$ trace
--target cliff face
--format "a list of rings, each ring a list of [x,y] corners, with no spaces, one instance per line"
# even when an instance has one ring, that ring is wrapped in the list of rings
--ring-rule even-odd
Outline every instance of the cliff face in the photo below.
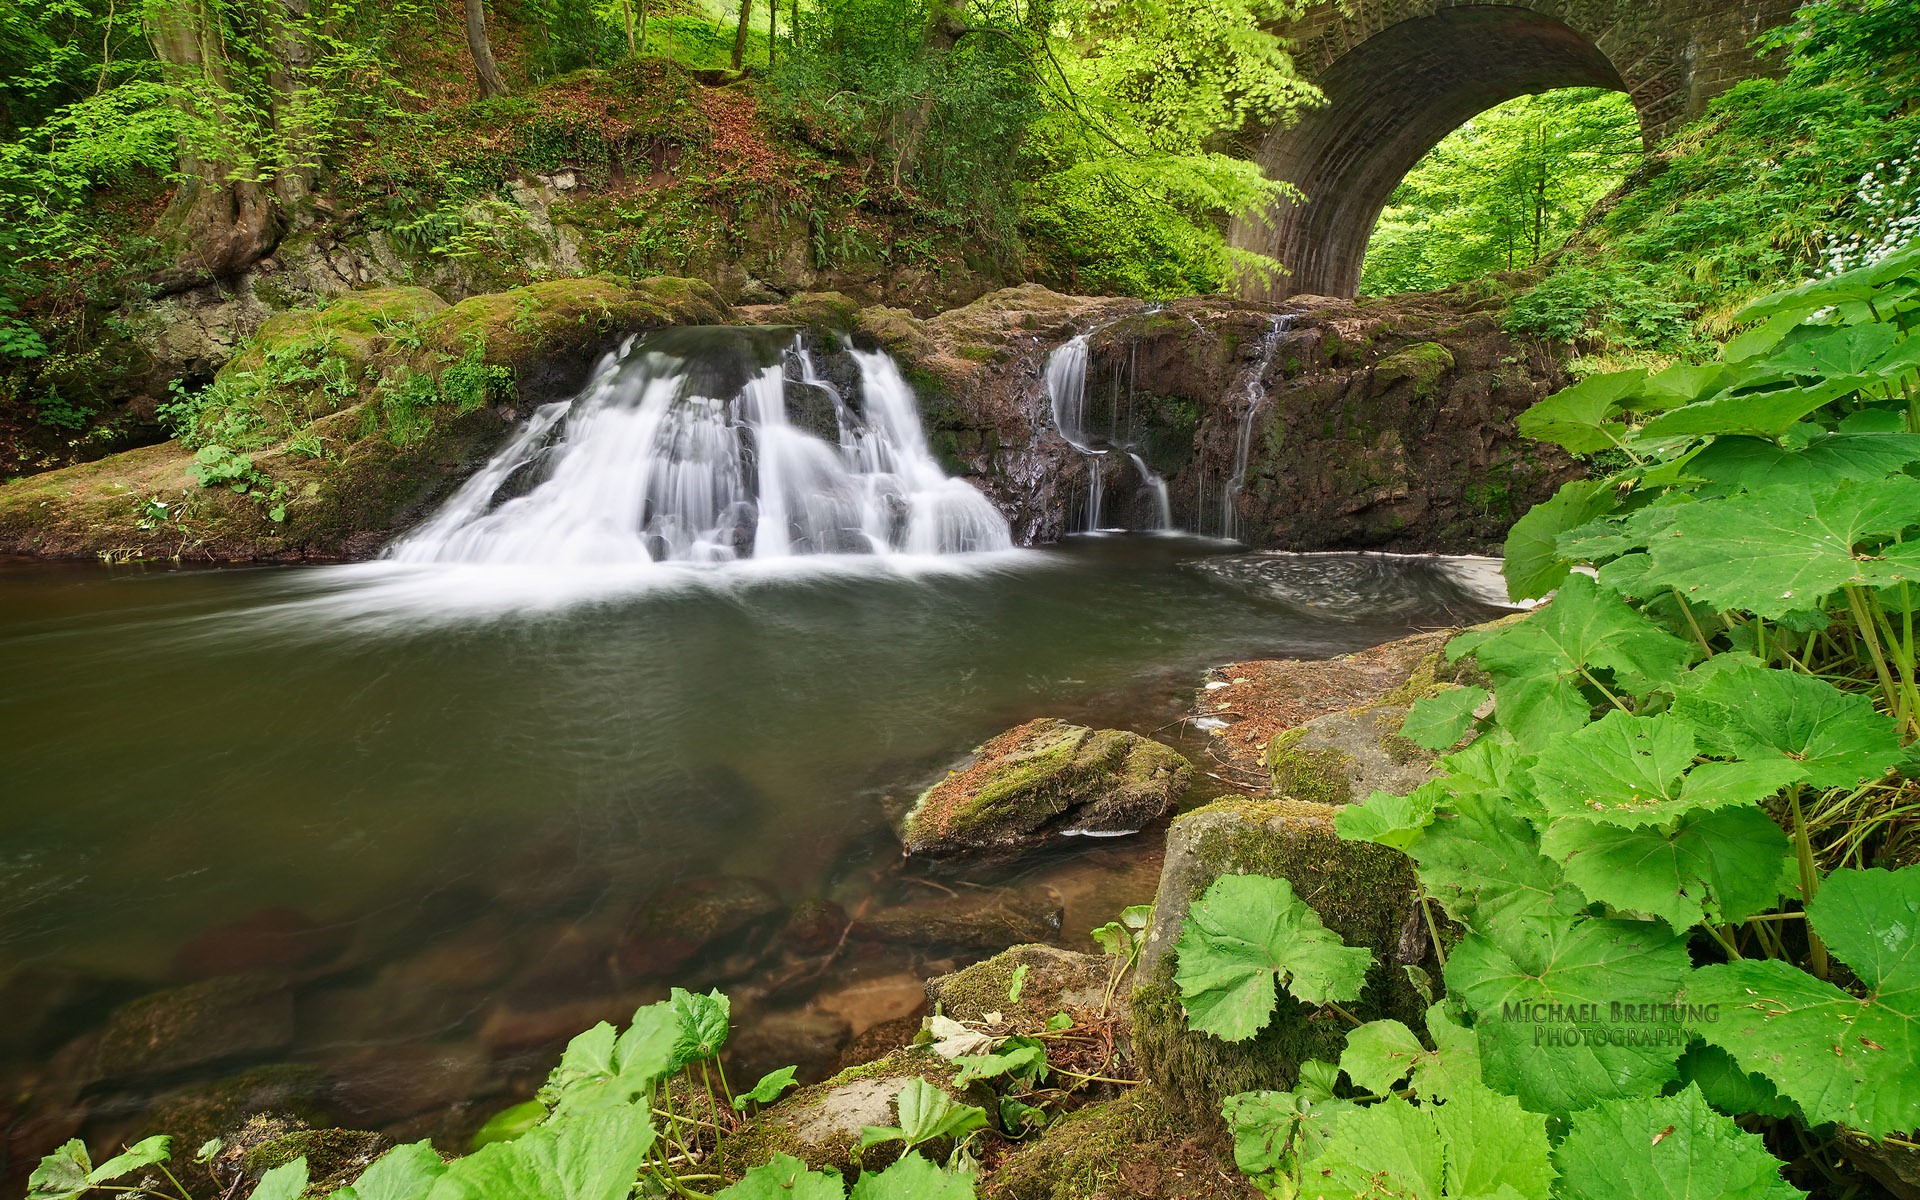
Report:
[[[730,322],[807,328],[829,373],[853,376],[852,364],[834,348],[841,337],[893,351],[917,389],[932,446],[951,472],[967,476],[1007,514],[1018,542],[1038,545],[1087,528],[1096,487],[1100,528],[1171,529],[1238,538],[1256,548],[1472,552],[1496,547],[1513,519],[1577,469],[1564,455],[1516,436],[1512,418],[1563,380],[1552,356],[1514,344],[1468,296],[1445,293],[1361,302],[1300,298],[1281,308],[1207,297],[1150,307],[1138,301],[1064,296],[1035,285],[1002,290],[929,318],[828,293],[806,293],[779,304],[729,308],[715,291],[694,281],[582,278],[478,296],[450,308],[420,288],[352,292],[316,314],[279,316],[219,373],[220,426],[244,430],[247,463],[165,443],[0,485],[0,553],[228,560],[366,557],[423,514],[540,403],[570,394],[594,356],[638,329],[665,324]],[[1047,378],[1050,359],[1085,334],[1084,381],[1072,442],[1060,430]]]
[[[1517,343],[1500,331],[1499,313],[1462,292],[1355,301],[1303,296],[1278,307],[1198,297],[1162,306],[1068,297],[1031,286],[1003,291],[922,322],[898,310],[868,308],[849,315],[856,329],[918,367],[935,446],[1000,504],[1023,542],[1046,542],[1087,527],[1095,476],[1101,489],[1100,527],[1152,529],[1160,518],[1150,474],[1162,480],[1173,528],[1211,536],[1234,536],[1259,549],[1364,549],[1461,552],[1496,549],[1512,521],[1577,471],[1565,454],[1516,435],[1514,417],[1567,380],[1550,351]],[[1076,333],[1088,333],[1083,442],[1106,450],[1093,456],[1071,446],[1055,424],[1045,376],[1050,355]],[[794,304],[767,315],[805,323],[818,315]]]

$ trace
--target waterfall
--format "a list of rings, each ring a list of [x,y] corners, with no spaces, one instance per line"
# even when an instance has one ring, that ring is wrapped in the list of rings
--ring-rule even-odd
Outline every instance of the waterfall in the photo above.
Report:
[[[1245,378],[1241,390],[1246,402],[1239,420],[1233,469],[1222,490],[1221,503],[1221,537],[1235,539],[1238,533],[1238,518],[1235,503],[1242,489],[1250,460],[1256,415],[1266,402],[1267,394],[1264,380],[1282,335],[1290,329],[1294,318],[1289,313],[1273,317],[1254,365]]]
[[[889,355],[853,352],[861,374],[857,407],[825,380],[800,340],[768,355],[763,330],[678,330],[634,340],[601,363],[586,387],[574,399],[545,406],[425,523],[391,547],[385,557],[397,562],[559,565],[757,560],[824,554],[951,554],[1011,548],[1009,525],[986,497],[962,480],[947,477],[929,450],[912,391]],[[793,421],[796,385],[828,399],[838,426],[837,443]]]
[[[1173,527],[1168,486],[1165,480],[1151,469],[1139,454],[1128,451],[1128,456],[1141,475],[1143,481],[1155,499],[1155,524],[1151,527],[1155,531],[1171,531]]]

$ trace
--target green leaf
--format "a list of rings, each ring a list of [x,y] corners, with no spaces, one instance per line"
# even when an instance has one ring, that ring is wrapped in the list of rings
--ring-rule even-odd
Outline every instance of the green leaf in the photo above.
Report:
[[[1554,496],[1528,510],[1510,529],[1503,550],[1502,572],[1511,598],[1518,601],[1542,598],[1565,581],[1574,561],[1561,552],[1556,542],[1562,534],[1585,525],[1614,509],[1618,503],[1615,489],[1605,481],[1582,479],[1564,484]]]
[[[1396,1020],[1382,1020],[1367,1023],[1349,1031],[1346,1045],[1341,1055],[1340,1067],[1358,1088],[1368,1094],[1382,1096],[1388,1094],[1398,1082],[1408,1076],[1416,1063],[1430,1053],[1407,1026]]]
[[[1426,749],[1440,751],[1448,749],[1464,738],[1474,723],[1476,710],[1490,698],[1490,693],[1478,686],[1454,686],[1446,689],[1433,696],[1420,699],[1412,707],[1400,730],[1401,736]]]
[[[1750,437],[1720,437],[1694,457],[1690,468],[1703,479],[1727,489],[1757,489],[1788,484],[1817,484],[1880,479],[1920,459],[1920,434],[1896,433],[1836,433],[1819,435],[1801,450],[1789,450],[1770,440]]]
[[[1589,703],[1578,690],[1583,671],[1611,671],[1619,685],[1638,694],[1670,682],[1694,659],[1693,647],[1646,619],[1618,597],[1601,591],[1588,576],[1571,575],[1550,604],[1516,624],[1464,634],[1450,642],[1447,654],[1456,660],[1469,652],[1496,679],[1497,720],[1528,750],[1587,723]]]
[[[998,1106],[1001,1129],[1010,1137],[1018,1139],[1031,1132],[1044,1128],[1048,1122],[1048,1112],[1042,1107],[1024,1102],[1013,1097],[1003,1095],[999,1097]]]
[[[796,1084],[797,1066],[788,1066],[763,1075],[750,1090],[734,1098],[733,1105],[736,1111],[745,1111],[749,1103],[768,1104],[788,1088]]]
[[[1712,1110],[1698,1088],[1689,1087],[1673,1096],[1609,1102],[1572,1117],[1572,1129],[1554,1154],[1564,1194],[1588,1200],[1793,1200],[1806,1195],[1780,1178],[1782,1163],[1768,1153],[1761,1137],[1741,1130],[1730,1118]]]
[[[1609,1024],[1613,1005],[1672,1005],[1688,974],[1686,940],[1657,923],[1585,919],[1512,921],[1475,929],[1450,953],[1444,973],[1451,992],[1474,1010],[1483,1071],[1489,1085],[1515,1094],[1530,1111],[1572,1113],[1606,1100],[1653,1093],[1676,1074],[1675,1064],[1687,1041],[1676,1024],[1656,1030],[1663,1038],[1610,1038],[1621,1027]]]
[[[1028,963],[1018,964],[1010,977],[1007,996],[1010,1003],[1018,1003],[1024,988],[1029,969]]]
[[[1905,757],[1896,726],[1891,719],[1876,711],[1868,697],[1842,692],[1819,678],[1767,667],[1744,655],[1697,680],[1684,680],[1671,711],[1691,727],[1709,751],[1754,761],[1782,761],[1798,764],[1810,785],[1818,789],[1849,788],[1882,777]]]
[[[265,1172],[251,1192],[248,1200],[299,1200],[306,1188],[308,1181],[308,1163],[303,1155],[288,1163]]]
[[[1532,773],[1540,802],[1552,818],[1572,817],[1630,827],[1669,824],[1685,813],[1754,804],[1806,776],[1799,764],[1784,760],[1693,765],[1696,744],[1691,726],[1669,713],[1645,718],[1614,710],[1595,723],[1557,740],[1539,755]]]
[[[1303,1163],[1301,1197],[1349,1200],[1359,1196],[1415,1197],[1426,1200],[1499,1196],[1546,1200],[1553,1180],[1544,1115],[1524,1111],[1513,1098],[1477,1086],[1465,1089],[1442,1106],[1415,1106],[1397,1096],[1342,1115],[1324,1149]]]
[[[785,1154],[776,1154],[769,1162],[751,1169],[736,1183],[717,1193],[716,1200],[844,1200],[847,1190],[839,1173],[811,1171],[805,1162]]]
[[[1341,1117],[1357,1109],[1353,1101],[1307,1094],[1305,1087],[1285,1092],[1263,1091],[1239,1093],[1225,1098],[1221,1110],[1234,1140],[1234,1160],[1241,1171],[1251,1176],[1266,1176],[1290,1170],[1295,1158],[1306,1159],[1322,1151]]]
[[[644,1106],[603,1106],[558,1117],[515,1140],[495,1143],[450,1164],[427,1194],[427,1200],[625,1200],[656,1134]]]
[[[1695,1084],[1717,1111],[1733,1116],[1756,1114],[1780,1118],[1796,1117],[1799,1112],[1792,1103],[1782,1098],[1771,1082],[1761,1076],[1741,1070],[1728,1053],[1718,1047],[1695,1041],[1679,1061],[1679,1080],[1684,1084]]]
[[[1047,1074],[1045,1046],[1033,1038],[1015,1037],[1008,1039],[996,1052],[979,1055],[962,1055],[952,1060],[958,1071],[954,1080],[955,1086],[963,1087],[976,1080],[1011,1076],[1029,1083],[1043,1080]]]
[[[1474,926],[1575,914],[1587,904],[1579,891],[1565,881],[1557,864],[1540,853],[1537,830],[1501,794],[1491,793],[1466,793],[1455,799],[1450,813],[1424,830],[1407,852],[1415,859],[1423,887],[1455,920]]]
[[[890,1127],[864,1127],[861,1147],[897,1140],[903,1141],[911,1148],[941,1137],[961,1137],[988,1124],[985,1111],[977,1106],[958,1103],[943,1090],[923,1079],[915,1078],[906,1084],[896,1098],[896,1111],[901,1125]]]
[[[395,1147],[382,1155],[366,1168],[354,1182],[333,1192],[329,1200],[421,1200],[447,1168],[429,1140]]]
[[[1814,1123],[1839,1122],[1876,1138],[1920,1127],[1920,1073],[1911,1068],[1920,1058],[1920,866],[1899,870],[1835,870],[1806,909],[1808,920],[1833,955],[1852,969],[1867,994],[1863,999],[1778,960],[1743,960],[1700,968],[1686,989],[1685,1002],[1701,1015],[1692,1028],[1704,1040],[1727,1051],[1741,1069],[1766,1077]]]
[[[1787,484],[1677,508],[1670,527],[1649,543],[1650,579],[1722,611],[1749,610],[1769,619],[1820,606],[1825,598],[1849,583],[1876,586],[1920,578],[1920,544],[1897,545],[1875,552],[1870,547],[1912,525],[1920,511],[1920,479],[1895,476],[1869,482],[1815,486]]]
[[[56,1150],[43,1157],[30,1176],[27,1200],[71,1200],[84,1194],[92,1186],[88,1177],[93,1168],[85,1143],[78,1139],[71,1139]]]
[[[1534,404],[1518,416],[1517,426],[1522,435],[1555,443],[1576,454],[1589,454],[1616,446],[1626,431],[1623,423],[1608,420],[1622,412],[1624,400],[1636,394],[1646,378],[1645,370],[1635,369],[1591,376]]]
[[[879,1173],[863,1173],[853,1187],[850,1200],[974,1200],[973,1174],[963,1172],[944,1172],[919,1154],[908,1154]]]
[[[1367,948],[1346,947],[1309,906],[1297,898],[1287,880],[1255,875],[1226,875],[1215,881],[1192,906],[1177,946],[1176,980],[1192,1027],[1232,1042],[1250,1038],[1266,1023],[1275,1006],[1280,984],[1297,999],[1314,1005],[1357,999],[1373,956]]]
[[[476,1151],[486,1145],[517,1138],[546,1119],[550,1113],[547,1107],[538,1100],[530,1100],[508,1107],[495,1114],[474,1134],[469,1147],[470,1151]]]
[[[1542,835],[1542,851],[1564,863],[1565,876],[1591,900],[1618,909],[1660,916],[1677,930],[1685,930],[1710,917],[1716,922],[1739,921],[1772,908],[1791,881],[1794,862],[1785,832],[1758,808],[1746,807],[1683,814],[1670,828],[1647,826],[1630,828],[1578,819],[1556,820]]]
[[[1336,812],[1334,822],[1336,831],[1344,840],[1373,842],[1404,851],[1410,847],[1433,819],[1440,804],[1451,795],[1442,781],[1436,780],[1423,785],[1406,796],[1396,796],[1376,791],[1363,803],[1344,805]]]
[[[91,1184],[99,1184],[113,1181],[142,1168],[166,1161],[170,1158],[170,1137],[163,1135],[149,1137],[130,1147],[124,1152],[104,1162],[88,1174],[87,1181]]]
[[[725,1043],[729,1034],[730,1004],[728,997],[717,989],[704,996],[674,987],[670,994],[670,1002],[677,1026],[677,1034],[673,1044],[670,1071],[690,1063],[714,1057]]]

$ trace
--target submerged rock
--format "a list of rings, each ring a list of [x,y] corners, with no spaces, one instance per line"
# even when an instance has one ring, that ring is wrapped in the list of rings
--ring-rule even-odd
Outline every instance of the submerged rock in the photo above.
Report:
[[[885,944],[951,948],[991,953],[1019,943],[1042,941],[1059,935],[1064,913],[1058,896],[1049,889],[1004,889],[910,904],[893,905],[855,921],[852,936]]]
[[[718,948],[720,942],[772,918],[783,910],[780,902],[770,889],[758,881],[725,875],[691,882],[660,891],[633,915],[617,955],[621,970],[642,978],[662,978],[672,974],[705,952]]]
[[[149,994],[124,1005],[112,1012],[93,1051],[93,1076],[103,1081],[162,1075],[227,1060],[270,1053],[291,1043],[294,1033],[294,997],[284,978],[273,973],[219,978]]]
[[[802,1010],[762,1012],[743,1022],[728,1043],[727,1056],[735,1086],[744,1090],[764,1075],[785,1066],[796,1066],[799,1080],[812,1083],[835,1072],[841,1053],[853,1034],[847,1021],[831,1014]]]
[[[1337,806],[1362,801],[1377,790],[1403,796],[1432,778],[1435,755],[1398,735],[1409,709],[1400,705],[1380,704],[1322,716],[1275,737],[1268,747],[1267,762],[1276,794],[1303,801]]]
[[[345,928],[322,926],[291,907],[268,907],[240,919],[210,928],[181,947],[172,958],[172,969],[177,976],[195,979],[265,970],[294,971],[319,964],[337,955],[348,940]]]
[[[1283,878],[1347,945],[1368,947],[1375,957],[1361,999],[1347,1008],[1363,1021],[1390,1017],[1422,1030],[1426,1004],[1402,967],[1418,966],[1437,979],[1439,972],[1419,916],[1412,862],[1395,849],[1343,840],[1333,830],[1333,806],[1280,799],[1222,801],[1178,818],[1172,827],[1152,921],[1131,1000],[1136,1054],[1143,1073],[1207,1128],[1219,1128],[1219,1099],[1239,1091],[1292,1088],[1301,1062],[1313,1058],[1336,1063],[1345,1041],[1347,1023],[1282,995],[1271,1021],[1252,1038],[1238,1044],[1190,1030],[1173,976],[1179,940],[1191,903],[1223,874],[1257,874]]]
[[[1193,768],[1179,753],[1132,732],[1093,729],[1043,717],[998,735],[921,796],[904,822],[903,839],[909,854],[940,856],[1016,849],[1065,832],[1120,833],[1137,831],[1172,809],[1192,778]]]

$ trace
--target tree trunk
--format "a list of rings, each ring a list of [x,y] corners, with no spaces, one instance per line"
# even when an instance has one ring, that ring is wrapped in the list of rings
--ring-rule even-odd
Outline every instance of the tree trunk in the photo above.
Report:
[[[731,66],[734,72],[742,71],[752,5],[752,0],[740,0],[739,18],[731,55]]]
[[[625,33],[630,55],[638,55],[639,51],[635,36],[634,16],[631,0],[622,0],[622,11]]]
[[[499,73],[487,35],[485,15],[485,0],[464,0],[465,24],[468,44],[475,67],[480,99],[487,99],[508,94],[508,89]]]
[[[775,63],[776,59],[776,47],[778,4],[778,0],[769,0],[768,11],[767,41],[768,45],[768,65],[770,69]]]
[[[233,97],[221,29],[209,26],[207,12],[198,4],[153,4],[145,16],[150,43],[168,75],[183,85],[184,95],[200,97],[183,101],[189,116],[213,135],[211,139],[183,137],[179,165],[183,176],[157,226],[161,236],[179,243],[175,266],[158,273],[152,282],[164,291],[180,290],[209,280],[233,278],[274,249],[284,228],[272,189],[257,179],[233,178],[232,153],[206,156],[203,146],[237,137],[229,105]]]

